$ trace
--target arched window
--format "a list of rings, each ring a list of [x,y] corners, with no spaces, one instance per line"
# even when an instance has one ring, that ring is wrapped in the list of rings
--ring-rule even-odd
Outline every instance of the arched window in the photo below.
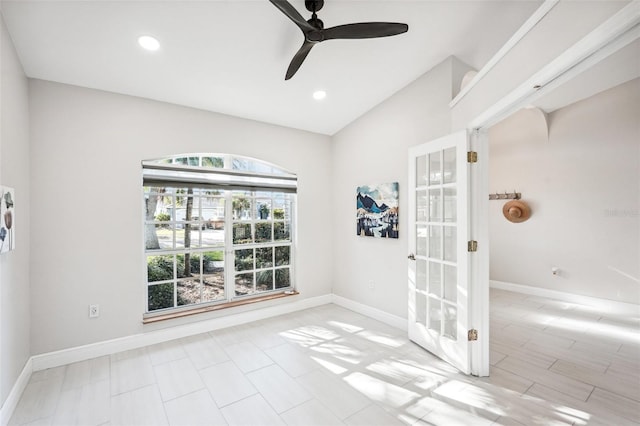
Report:
[[[297,179],[295,175],[277,166],[251,158],[220,154],[184,154],[142,162],[145,210],[144,225],[147,272],[145,283],[147,294],[146,317],[233,302],[242,299],[293,290],[293,247],[295,195],[297,188]]]

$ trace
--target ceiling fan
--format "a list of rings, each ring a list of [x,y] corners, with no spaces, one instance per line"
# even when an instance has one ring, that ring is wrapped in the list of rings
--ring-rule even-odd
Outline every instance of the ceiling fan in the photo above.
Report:
[[[301,29],[305,38],[302,46],[294,56],[286,72],[285,80],[289,80],[298,70],[313,46],[325,40],[340,39],[360,39],[384,37],[397,35],[408,31],[408,25],[403,23],[373,22],[355,23],[336,26],[325,29],[323,21],[318,18],[316,12],[323,8],[324,0],[305,0],[305,6],[312,14],[311,19],[305,20],[297,10],[286,0],[269,0],[274,5]]]

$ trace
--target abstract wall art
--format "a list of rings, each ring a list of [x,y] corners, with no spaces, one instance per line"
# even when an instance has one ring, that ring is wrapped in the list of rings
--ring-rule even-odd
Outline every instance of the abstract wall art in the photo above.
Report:
[[[398,182],[372,185],[365,185],[357,187],[356,207],[357,211],[356,215],[357,235],[362,236],[369,236],[379,238],[398,238],[398,205],[399,187]]]

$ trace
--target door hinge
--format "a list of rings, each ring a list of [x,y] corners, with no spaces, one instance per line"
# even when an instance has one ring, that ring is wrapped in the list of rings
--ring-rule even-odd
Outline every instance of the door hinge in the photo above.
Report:
[[[475,329],[470,329],[472,330],[468,330],[468,341],[477,341],[478,337],[478,331]]]
[[[477,163],[478,159],[478,155],[477,152],[473,151],[469,151],[468,153],[467,151],[467,162],[470,163]]]
[[[468,242],[468,252],[477,252],[477,248],[478,244],[477,241],[473,240],[469,241]]]

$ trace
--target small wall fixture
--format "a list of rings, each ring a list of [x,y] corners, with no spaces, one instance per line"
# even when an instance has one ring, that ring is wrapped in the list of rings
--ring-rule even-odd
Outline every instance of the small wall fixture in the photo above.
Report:
[[[493,194],[489,194],[489,200],[505,200],[505,199],[509,200],[513,199],[518,200],[521,198],[521,193],[515,191],[511,193],[504,192],[503,194],[497,193]]]

